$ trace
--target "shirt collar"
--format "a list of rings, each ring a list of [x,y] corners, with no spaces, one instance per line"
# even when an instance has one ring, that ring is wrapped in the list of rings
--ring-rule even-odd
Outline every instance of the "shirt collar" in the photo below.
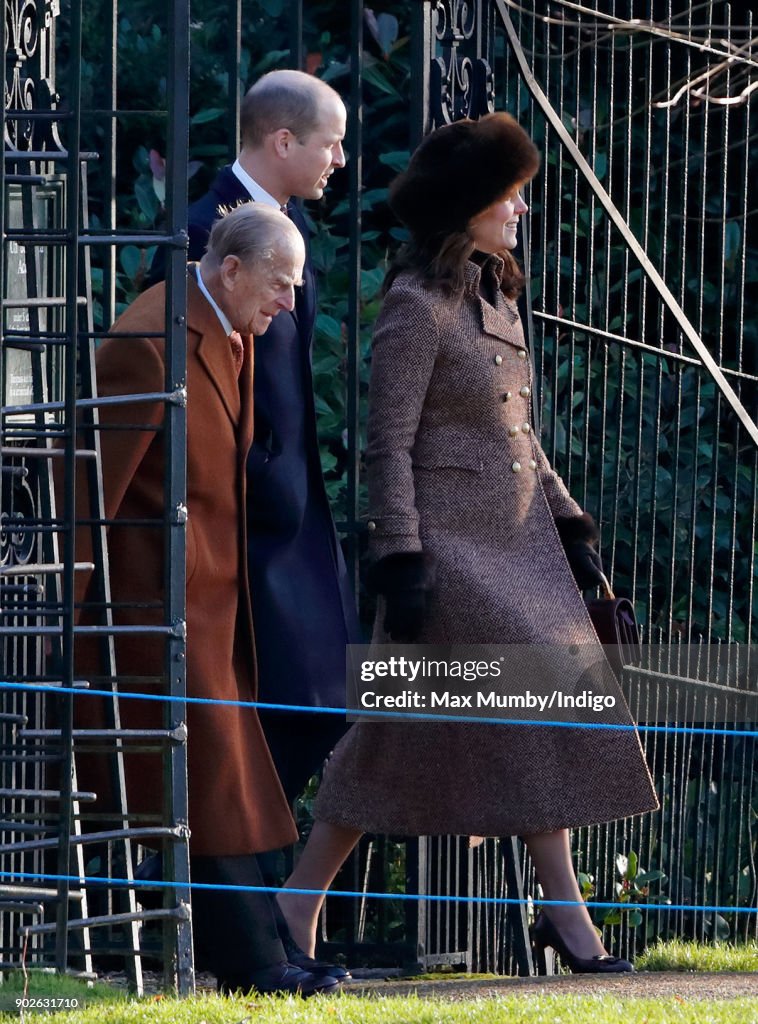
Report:
[[[198,286],[205,297],[215,312],[221,324],[226,336],[229,336],[233,330],[232,324],[216,302],[208,290],[202,278],[199,263],[196,266],[196,277]]]
[[[248,192],[253,200],[280,209],[282,205],[258,184],[247,172],[242,166],[238,158],[232,166],[232,171]]]

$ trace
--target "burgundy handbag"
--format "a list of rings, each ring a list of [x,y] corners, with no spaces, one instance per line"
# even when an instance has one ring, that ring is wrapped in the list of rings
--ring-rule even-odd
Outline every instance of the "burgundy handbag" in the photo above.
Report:
[[[604,647],[606,656],[615,673],[619,675],[623,666],[633,664],[638,661],[640,654],[640,635],[632,602],[626,598],[616,598],[607,579],[604,575],[602,585],[604,592],[603,597],[586,601],[587,609],[600,642]]]

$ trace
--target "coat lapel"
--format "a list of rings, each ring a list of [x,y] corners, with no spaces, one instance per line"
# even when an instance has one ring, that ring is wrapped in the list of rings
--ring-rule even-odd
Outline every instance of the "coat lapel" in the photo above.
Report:
[[[305,264],[303,271],[303,287],[298,290],[295,308],[292,314],[296,321],[308,325],[313,322],[315,310],[315,277],[310,257],[309,244],[309,233],[305,219],[301,211],[294,203],[289,203],[288,212],[291,219],[300,232],[304,240],[306,252]]]
[[[216,314],[201,292],[191,272],[188,281],[188,329],[200,336],[197,345],[197,355],[198,361],[210,378],[217,391],[227,413],[236,427],[239,422],[241,406],[240,391],[231,354],[230,345]]]
[[[467,262],[464,271],[467,291],[472,296],[478,309],[481,327],[483,332],[519,348],[525,348],[524,334],[516,303],[508,299],[498,291],[496,307],[485,301],[480,294],[480,281],[482,273],[489,273],[499,282],[502,269],[502,261],[493,256],[483,267],[472,261]]]
[[[498,308],[493,307],[478,295],[478,301],[480,312],[482,329],[486,333],[518,347],[524,348],[525,344],[523,332],[517,310],[511,310],[510,305],[505,298],[498,297]]]
[[[213,188],[218,194],[220,201],[219,205],[234,206],[244,202],[250,201],[251,197],[242,183],[238,180],[230,165],[223,168],[219,173],[213,184]]]

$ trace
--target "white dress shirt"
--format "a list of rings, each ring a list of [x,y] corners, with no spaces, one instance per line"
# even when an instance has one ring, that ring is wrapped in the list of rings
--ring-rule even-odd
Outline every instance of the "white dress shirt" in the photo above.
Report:
[[[220,322],[227,337],[232,333],[233,327],[228,318],[218,305],[208,290],[202,278],[199,263],[196,267],[197,282],[201,291],[214,310]]]
[[[247,172],[237,159],[232,166],[232,171],[248,192],[253,200],[280,209],[282,205],[257,183]]]

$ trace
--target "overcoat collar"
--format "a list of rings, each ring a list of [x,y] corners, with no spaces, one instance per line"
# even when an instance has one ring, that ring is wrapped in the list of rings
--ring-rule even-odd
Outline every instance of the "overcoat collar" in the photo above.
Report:
[[[505,298],[499,291],[504,265],[502,260],[496,256],[491,256],[481,266],[470,259],[464,268],[465,288],[478,308],[482,330],[486,333],[496,337],[517,347],[525,348],[523,333],[520,326],[518,310],[515,303]],[[481,297],[480,290],[480,282],[483,275],[489,276],[497,290],[497,307],[492,305]]]
[[[252,373],[252,337],[243,337],[244,355],[243,365],[239,380],[236,375],[229,342],[215,312],[200,291],[194,275],[194,264],[189,264],[187,308],[188,314],[188,330],[198,335],[196,351],[198,361],[210,378],[217,391],[227,413],[235,426],[240,426],[241,404],[241,391],[246,384],[245,378]]]

